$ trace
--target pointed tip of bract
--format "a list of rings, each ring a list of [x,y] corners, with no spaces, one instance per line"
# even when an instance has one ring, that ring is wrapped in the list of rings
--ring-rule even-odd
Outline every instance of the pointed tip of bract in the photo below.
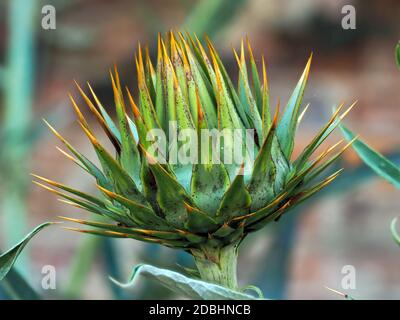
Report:
[[[359,100],[357,100],[353,102],[345,112],[342,112],[344,113],[340,116],[340,120],[343,120],[356,105],[357,105],[358,101]]]
[[[127,92],[128,96],[128,99],[131,105],[134,117],[136,119],[141,116],[141,115],[140,111],[135,102],[128,87],[126,86],[125,88]]]
[[[242,62],[245,58],[244,45],[244,41],[242,37],[241,41],[240,50],[240,58]]]
[[[161,34],[159,31],[157,38],[157,60],[159,63],[162,59],[162,51],[161,38]]]
[[[51,130],[53,128],[45,118],[42,118],[42,120]]]
[[[307,62],[307,64],[310,68],[313,58],[313,52],[311,52]]]
[[[304,108],[302,112],[300,114],[298,118],[298,124],[300,124],[305,114],[310,106],[310,103],[308,103]]]
[[[79,84],[76,79],[73,79],[73,81],[75,85],[78,89],[79,90],[81,90],[81,88]]]
[[[61,219],[66,221],[75,222],[79,223],[80,221],[84,221],[82,220],[69,217],[61,216],[57,216],[58,219]],[[63,222],[58,222],[61,223]]]
[[[249,39],[247,35],[246,36],[246,42],[248,50],[250,60],[253,62],[255,61],[253,53]]]
[[[306,82],[307,80],[308,79],[311,67],[312,60],[313,56],[313,53],[311,53],[307,62],[304,72],[304,78]]]
[[[92,144],[97,146],[98,144],[99,146],[99,143],[95,137],[85,126],[82,122],[78,121],[78,122],[83,130],[86,134],[91,142],[92,142]]]
[[[64,227],[64,226],[60,228],[70,231],[78,232],[83,233],[87,233],[87,231],[82,229],[71,227]]]
[[[32,182],[44,189],[45,189],[55,194],[59,195],[59,192],[56,190],[52,188],[37,181],[33,180]]]
[[[164,60],[167,60],[168,56],[167,50],[163,39],[161,37],[161,44],[163,56]]]
[[[326,287],[324,288],[332,292],[341,296],[346,297],[347,295],[339,291],[334,289],[327,286],[323,286]]]

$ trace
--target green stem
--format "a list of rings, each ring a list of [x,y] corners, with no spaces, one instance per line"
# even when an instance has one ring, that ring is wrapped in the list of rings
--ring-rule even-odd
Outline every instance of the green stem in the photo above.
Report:
[[[237,278],[237,267],[238,245],[239,244],[235,243],[228,246],[222,247],[214,247],[206,244],[199,249],[193,249],[191,252],[194,258],[202,280],[227,287],[236,290],[238,289]]]
[[[35,33],[36,19],[38,11],[37,0],[27,1],[21,0],[8,1],[8,14],[7,24],[9,33],[5,58],[6,64],[2,70],[2,88],[4,92],[4,108],[0,126],[2,142],[2,150],[8,150],[1,155],[2,168],[1,177],[2,181],[7,181],[2,192],[0,214],[3,220],[2,231],[7,246],[12,246],[24,236],[27,223],[26,205],[27,185],[27,167],[29,163],[30,155],[29,135],[32,116],[32,104],[34,89]],[[25,275],[29,276],[28,252],[24,251],[15,267]]]

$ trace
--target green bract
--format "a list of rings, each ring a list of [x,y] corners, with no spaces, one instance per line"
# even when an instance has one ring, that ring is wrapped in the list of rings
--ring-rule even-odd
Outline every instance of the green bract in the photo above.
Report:
[[[248,42],[248,60],[242,43],[240,54],[234,53],[239,66],[238,87],[234,86],[212,43],[207,39],[208,54],[197,38],[170,33],[165,40],[158,38],[158,56],[154,67],[147,51],[143,58],[140,46],[136,58],[138,85],[137,99],[123,89],[116,69],[111,74],[117,121],[113,121],[89,85],[90,97],[78,86],[80,94],[104,130],[114,149],[109,151],[100,143],[73,98],[71,97],[81,127],[90,140],[101,164],[99,168],[79,152],[49,124],[50,128],[69,150],[72,155],[62,152],[95,178],[102,196],[94,196],[53,181],[37,176],[45,184],[37,183],[64,198],[67,203],[108,218],[109,223],[62,218],[94,228],[87,230],[73,229],[82,232],[120,238],[130,238],[186,250],[194,256],[202,279],[236,289],[236,267],[237,247],[246,235],[261,228],[270,222],[278,220],[281,215],[317,192],[336,178],[339,171],[317,182],[313,182],[347,147],[328,157],[339,143],[329,148],[311,160],[313,153],[336,127],[352,106],[343,113],[341,104],[332,117],[294,161],[292,160],[295,132],[304,112],[300,112],[302,99],[310,68],[311,57],[282,114],[278,121],[279,105],[272,117],[265,64],[263,59],[260,74]],[[201,129],[254,129],[253,141],[256,159],[247,158],[249,149],[243,151],[246,161],[240,164],[214,163],[211,158],[204,162],[185,164],[168,162],[171,150],[162,155],[167,162],[157,162],[147,135],[152,129],[161,129],[169,135],[170,121],[176,122],[178,135],[184,129],[195,129],[200,140]],[[234,140],[224,139],[221,150],[235,144]],[[128,109],[128,103],[132,111],[132,118]],[[243,141],[248,148],[248,141]]]

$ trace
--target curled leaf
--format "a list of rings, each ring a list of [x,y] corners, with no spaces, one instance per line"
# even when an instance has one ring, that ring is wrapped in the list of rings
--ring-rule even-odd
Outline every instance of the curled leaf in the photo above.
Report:
[[[400,246],[400,236],[396,229],[397,218],[394,218],[391,223],[390,227],[393,238],[398,245]]]
[[[362,160],[366,164],[377,174],[385,179],[399,189],[400,187],[400,168],[386,158],[378,152],[359,139],[357,139],[352,145],[354,149]],[[343,134],[347,140],[352,140],[355,136],[350,130],[343,126],[339,126]]]
[[[253,300],[257,299],[252,296],[226,288],[225,287],[198,280],[187,277],[177,272],[165,269],[158,268],[150,265],[140,264],[134,267],[131,275],[127,283],[122,283],[112,278],[110,278],[114,283],[124,288],[133,286],[138,276],[143,275],[155,279],[163,285],[176,293],[192,299],[213,300]]]
[[[4,279],[16,261],[18,257],[26,245],[36,234],[44,228],[55,223],[51,222],[47,222],[42,224],[37,227],[32,231],[23,239],[17,244],[6,252],[0,256],[0,281]]]

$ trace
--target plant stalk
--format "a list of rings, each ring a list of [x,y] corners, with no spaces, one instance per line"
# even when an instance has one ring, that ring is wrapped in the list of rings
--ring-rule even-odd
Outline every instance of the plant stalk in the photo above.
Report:
[[[206,244],[199,249],[190,250],[193,256],[201,278],[204,281],[220,285],[234,290],[238,290],[237,277],[237,267],[238,247],[238,243],[234,243],[230,245],[222,247],[215,247]]]

